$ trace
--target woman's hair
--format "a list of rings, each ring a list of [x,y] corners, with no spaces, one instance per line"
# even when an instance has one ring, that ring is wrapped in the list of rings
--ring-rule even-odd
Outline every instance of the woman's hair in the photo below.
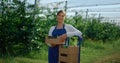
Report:
[[[63,13],[66,14],[64,10],[60,10],[57,12],[57,16],[59,13]]]

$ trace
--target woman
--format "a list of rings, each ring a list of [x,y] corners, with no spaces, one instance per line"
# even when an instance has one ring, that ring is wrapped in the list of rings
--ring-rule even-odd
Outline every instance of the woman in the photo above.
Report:
[[[65,14],[66,13],[62,10],[60,10],[59,12],[58,10],[57,17],[57,25],[56,26],[52,26],[49,31],[49,36],[57,36],[61,39],[59,40],[64,43],[67,37],[70,37],[76,35],[82,37],[82,33],[71,25],[67,24],[64,24]],[[51,44],[49,44],[50,48],[49,46],[48,57],[48,59],[49,63],[58,63],[59,47],[59,45]]]

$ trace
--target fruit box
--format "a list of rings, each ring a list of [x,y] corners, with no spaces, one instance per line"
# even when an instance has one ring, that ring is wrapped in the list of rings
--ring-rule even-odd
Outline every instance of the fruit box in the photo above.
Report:
[[[79,47],[75,46],[69,46],[66,48],[59,46],[59,63],[78,63],[78,55]]]
[[[45,38],[45,42],[48,44],[54,44],[59,45],[60,44],[64,44],[64,43],[60,41],[59,37],[48,36]]]

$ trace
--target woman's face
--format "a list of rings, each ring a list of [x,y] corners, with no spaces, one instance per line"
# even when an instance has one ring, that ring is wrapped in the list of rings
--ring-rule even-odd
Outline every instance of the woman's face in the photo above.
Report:
[[[63,23],[65,18],[65,14],[62,12],[57,15],[57,19],[58,23]]]

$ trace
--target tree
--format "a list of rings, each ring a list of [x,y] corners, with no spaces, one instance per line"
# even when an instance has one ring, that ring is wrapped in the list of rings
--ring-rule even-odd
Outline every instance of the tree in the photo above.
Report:
[[[13,2],[9,3],[6,1],[1,1],[3,2],[2,7],[3,7],[2,10],[2,15],[0,23],[1,24],[0,27],[0,49],[2,56],[3,54],[8,55],[14,55],[12,56],[17,55],[25,54],[29,53],[29,50],[30,52],[32,45],[31,40],[30,36],[31,38],[32,33],[31,31],[34,26],[32,23],[33,19],[30,13],[29,15],[29,12],[26,12],[27,7],[26,4],[26,0],[22,1],[18,0],[13,0]]]

